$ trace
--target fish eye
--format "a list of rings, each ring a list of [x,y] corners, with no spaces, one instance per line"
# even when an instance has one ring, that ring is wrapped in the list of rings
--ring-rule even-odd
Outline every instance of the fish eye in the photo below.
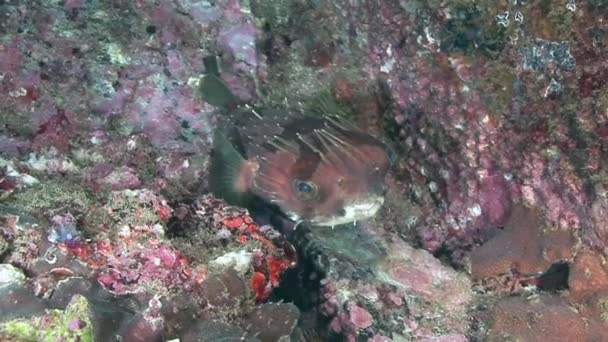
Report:
[[[296,179],[292,184],[292,188],[294,192],[301,200],[308,201],[316,199],[318,194],[318,189],[317,185],[313,182]]]
[[[303,193],[309,193],[313,191],[313,187],[309,184],[304,182],[302,182],[298,184],[298,190]]]

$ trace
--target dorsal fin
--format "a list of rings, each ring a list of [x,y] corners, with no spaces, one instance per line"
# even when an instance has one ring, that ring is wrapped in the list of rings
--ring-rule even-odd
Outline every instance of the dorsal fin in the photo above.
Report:
[[[236,96],[231,91],[221,78],[218,60],[216,56],[207,56],[203,58],[206,71],[199,83],[199,91],[202,99],[206,102],[222,109],[235,109],[242,101]]]

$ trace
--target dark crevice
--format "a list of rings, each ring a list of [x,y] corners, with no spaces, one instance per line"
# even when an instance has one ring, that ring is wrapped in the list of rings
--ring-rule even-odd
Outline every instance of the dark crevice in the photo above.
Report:
[[[321,280],[325,276],[318,271],[319,266],[315,263],[315,258],[318,254],[311,253],[305,248],[298,248],[298,262],[296,268],[289,269],[283,275],[279,287],[275,288],[269,302],[290,302],[297,306],[301,313],[301,317],[294,335],[295,341],[337,341],[334,337],[326,335],[327,327],[330,323],[328,318],[317,311],[320,306],[321,292]],[[291,237],[294,243],[302,239],[297,232]]]
[[[547,271],[540,276],[538,284],[538,288],[543,291],[554,292],[560,291],[568,289],[568,285],[569,269],[570,265],[566,262],[560,261],[551,265]]]

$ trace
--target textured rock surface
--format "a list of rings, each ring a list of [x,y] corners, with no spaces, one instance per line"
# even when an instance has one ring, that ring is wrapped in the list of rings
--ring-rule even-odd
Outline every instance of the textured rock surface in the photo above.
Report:
[[[58,322],[76,293],[91,302],[93,334],[109,340],[108,331],[152,341],[179,336],[185,341],[207,341],[224,334],[236,337],[280,339],[298,330],[299,336],[369,341],[399,340],[454,341],[512,338],[536,339],[542,331],[556,339],[605,339],[607,226],[608,65],[606,58],[608,35],[608,6],[605,2],[564,0],[527,2],[389,0],[385,1],[142,1],[0,1],[0,264],[0,274],[0,325],[19,318],[26,329],[46,313]],[[303,229],[294,241],[299,253],[273,227],[257,225],[246,212],[205,195],[208,153],[219,112],[195,93],[208,55],[219,55],[223,81],[241,100],[251,103],[319,105],[319,93],[332,95],[356,124],[387,139],[397,156],[384,208],[375,220],[332,230]],[[273,319],[278,313],[262,302],[290,299],[303,311],[300,316],[282,304],[287,320],[254,336],[244,322]]]
[[[0,323],[0,336],[6,339],[22,341],[54,341],[58,340],[77,341],[93,341],[93,328],[91,320],[91,310],[88,302],[86,298],[78,295],[73,297],[67,306],[64,311],[53,310],[47,311],[41,316],[28,319],[19,319],[11,320]]]
[[[573,258],[575,241],[570,231],[546,227],[543,219],[537,211],[528,208],[516,207],[513,211],[510,219],[503,230],[483,245],[478,248],[471,254],[472,276],[477,279],[499,275],[511,272],[527,275],[532,275],[544,272],[554,263],[561,261],[568,261]]]
[[[493,319],[488,340],[493,341],[502,341],[510,339],[519,339],[529,341],[548,339],[554,341],[602,340],[607,338],[605,322],[587,317],[582,313],[577,311],[563,299],[553,296],[539,295],[527,299],[519,297],[506,298],[497,303],[493,313]]]
[[[314,272],[323,275],[321,282],[320,305],[321,313],[330,321],[329,328],[332,333],[351,340],[390,337],[394,339],[418,339],[449,338],[464,339],[468,328],[468,317],[467,310],[473,296],[469,279],[443,264],[426,251],[414,248],[392,235],[384,233],[374,224],[360,224],[356,227],[346,226],[328,230],[300,230],[298,241],[304,248],[305,255],[315,255]]]

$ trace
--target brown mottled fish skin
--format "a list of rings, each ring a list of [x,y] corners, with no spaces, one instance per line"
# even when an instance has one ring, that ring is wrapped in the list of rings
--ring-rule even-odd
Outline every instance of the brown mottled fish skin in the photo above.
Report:
[[[246,107],[237,113],[230,139],[234,146],[243,153],[246,161],[242,166],[235,187],[241,191],[246,188],[252,193],[267,202],[275,204],[291,219],[297,222],[301,221],[323,226],[333,226],[368,218],[374,215],[383,203],[385,190],[384,179],[391,163],[384,143],[336,116],[324,115],[307,115],[297,110],[272,110],[258,111]]]

